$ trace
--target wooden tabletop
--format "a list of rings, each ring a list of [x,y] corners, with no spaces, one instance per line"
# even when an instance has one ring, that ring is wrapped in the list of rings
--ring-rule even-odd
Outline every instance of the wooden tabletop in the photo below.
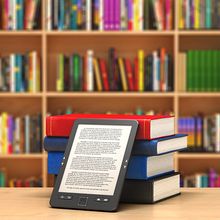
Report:
[[[142,220],[148,220],[157,219],[161,220],[165,219],[170,220],[176,219],[181,220],[201,219],[200,220],[220,219],[220,189],[182,189],[182,194],[179,196],[153,205],[121,204],[118,212],[112,213],[73,210],[59,209],[54,209],[49,207],[49,200],[51,192],[51,188],[2,188],[0,191],[0,220],[13,219],[19,220],[20,219],[25,220],[38,219],[61,220],[65,219],[78,220]]]

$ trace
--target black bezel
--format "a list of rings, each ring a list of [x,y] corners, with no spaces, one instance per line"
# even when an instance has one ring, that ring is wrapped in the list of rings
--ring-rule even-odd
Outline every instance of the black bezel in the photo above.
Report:
[[[64,155],[64,159],[63,159],[61,167],[51,196],[50,203],[51,207],[58,208],[62,208],[79,209],[88,210],[109,211],[115,211],[117,210],[121,195],[126,173],[128,164],[136,134],[138,126],[138,122],[135,120],[121,120],[103,119],[105,120],[99,119],[77,119],[74,123]],[[98,195],[90,194],[66,193],[61,193],[58,191],[59,189],[64,172],[75,135],[79,124],[104,125],[127,125],[131,126],[131,130],[126,148],[121,167],[116,185],[115,191],[113,196]],[[86,206],[78,206],[79,199],[86,197],[87,202]],[[65,196],[72,196],[72,199],[68,200],[69,199],[60,199],[59,197],[61,194]],[[109,202],[97,202],[96,200],[97,198],[104,199],[109,199]]]

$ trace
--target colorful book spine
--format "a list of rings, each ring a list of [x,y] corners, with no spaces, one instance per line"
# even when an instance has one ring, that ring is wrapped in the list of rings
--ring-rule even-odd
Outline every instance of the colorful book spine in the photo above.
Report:
[[[139,73],[138,82],[139,85],[138,86],[139,91],[142,91],[140,92],[144,91],[144,52],[143,50],[139,50],[138,55],[138,69]]]
[[[93,58],[94,54],[92,50],[88,50],[87,53],[87,91],[94,91],[94,80],[93,65]]]

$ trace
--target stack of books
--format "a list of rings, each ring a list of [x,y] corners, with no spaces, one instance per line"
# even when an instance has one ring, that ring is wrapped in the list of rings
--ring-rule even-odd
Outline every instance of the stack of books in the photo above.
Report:
[[[37,52],[38,51],[32,51],[25,54],[11,54],[7,56],[1,57],[0,58],[0,92],[39,92],[41,88],[40,60],[39,56]]]
[[[187,151],[192,152],[220,152],[220,135],[219,137],[220,131],[220,114],[216,112],[216,114],[204,116],[200,115],[185,117],[180,117],[178,120],[178,130],[180,133],[184,133],[188,134],[188,143],[189,149],[188,147]]]
[[[48,173],[50,174],[57,175],[61,166],[61,164],[68,141],[68,137],[70,133],[75,120],[81,118],[115,119],[124,119],[137,120],[139,123],[139,127],[136,135],[136,139],[133,148],[132,154],[129,163],[125,183],[120,201],[126,202],[145,203],[153,203],[180,193],[180,174],[174,171],[174,160],[173,156],[174,152],[187,148],[187,136],[182,134],[174,134],[174,117],[170,116],[149,116],[124,115],[78,114],[70,114],[72,115],[51,116],[47,117],[46,126],[46,136],[44,140],[44,147],[47,152],[48,150]]]
[[[1,3],[1,19],[2,29],[5,30],[27,30],[40,29],[40,24],[41,18],[40,20],[41,14],[41,7],[40,0],[2,0]]]
[[[180,75],[179,84],[179,89],[183,91],[189,91],[193,92],[204,91],[220,91],[220,73],[219,75],[220,67],[220,61],[219,63],[220,55],[220,50],[190,50],[185,53],[180,53],[178,57],[179,63],[179,77]]]
[[[80,54],[76,53],[70,56],[66,56],[63,54],[59,54],[57,58],[58,65],[56,87],[57,91],[126,91],[140,91],[138,92],[147,91],[160,91],[164,92],[169,91],[173,91],[174,87],[174,79],[172,58],[165,48],[153,51],[151,54],[145,55],[144,50],[139,50],[133,61],[129,57],[125,58],[117,55],[117,52],[115,48],[109,48],[107,56],[107,63],[105,59],[95,56],[94,50],[87,50],[85,56],[81,56]]]
[[[0,154],[8,154],[31,153],[38,153],[42,152],[42,125],[41,121],[42,119],[41,114],[33,115],[25,115],[22,117],[17,116],[13,116],[6,112],[4,112],[0,114]]]
[[[46,25],[48,30],[84,30],[117,31],[129,30],[140,31],[149,29],[164,30],[169,30],[173,29],[173,0],[47,0],[47,14]]]
[[[218,29],[220,28],[220,24],[219,20],[220,16],[220,12],[219,7],[220,9],[220,4],[219,0],[178,0],[179,16],[179,29]]]

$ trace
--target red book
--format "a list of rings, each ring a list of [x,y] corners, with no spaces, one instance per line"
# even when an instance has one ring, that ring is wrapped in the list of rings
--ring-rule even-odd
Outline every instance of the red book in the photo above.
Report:
[[[102,82],[103,82],[104,91],[108,91],[110,90],[109,85],[107,70],[105,61],[102,59],[99,60],[99,61],[101,73]]]
[[[132,67],[131,63],[129,59],[125,59],[125,66],[127,77],[129,90],[132,91],[134,91],[134,81]]]
[[[136,139],[145,139],[149,140],[161,137],[169,136],[170,135],[174,135],[174,116],[164,116],[154,115],[156,116],[148,115],[141,116],[133,115],[123,115],[91,114],[68,114],[70,115],[50,116],[46,118],[46,136],[68,137],[70,135],[73,124],[76,119],[84,118],[107,119],[122,119],[137,120],[139,123],[139,127],[137,132]]]
[[[139,77],[138,78],[139,73],[138,68],[138,59],[139,58],[135,57],[134,64],[134,91],[138,91],[138,87]]]

